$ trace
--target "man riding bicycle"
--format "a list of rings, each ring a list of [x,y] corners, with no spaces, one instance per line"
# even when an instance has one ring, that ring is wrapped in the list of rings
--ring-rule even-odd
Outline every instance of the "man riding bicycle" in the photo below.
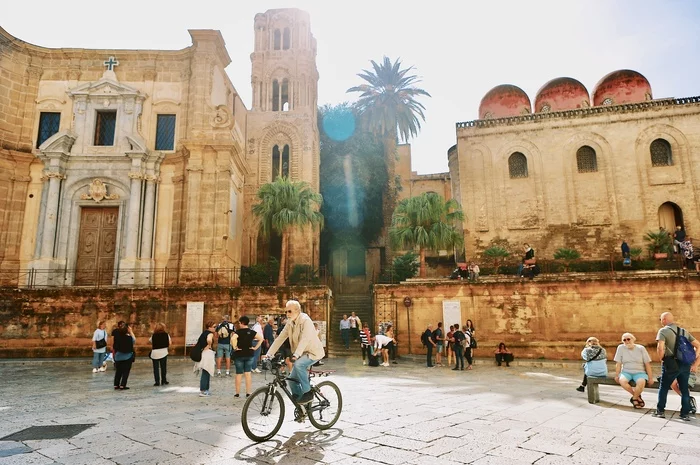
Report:
[[[294,365],[288,378],[293,381],[289,384],[291,392],[295,395],[297,402],[302,404],[310,402],[315,398],[310,385],[308,371],[311,366],[325,356],[325,352],[310,317],[302,312],[300,303],[295,300],[289,300],[286,304],[287,323],[266,354],[266,358],[272,358],[285,341],[289,339],[292,352],[290,360]]]

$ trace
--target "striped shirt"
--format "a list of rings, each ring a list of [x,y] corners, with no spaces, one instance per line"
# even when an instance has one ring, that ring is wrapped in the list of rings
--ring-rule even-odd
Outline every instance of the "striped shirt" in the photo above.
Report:
[[[369,331],[368,329],[364,329],[360,331],[361,345],[364,346],[369,346],[370,344],[370,338]]]

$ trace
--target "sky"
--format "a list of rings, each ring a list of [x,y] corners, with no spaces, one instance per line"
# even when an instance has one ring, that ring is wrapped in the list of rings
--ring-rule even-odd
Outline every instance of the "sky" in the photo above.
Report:
[[[654,98],[700,96],[700,27],[700,2],[693,0],[483,0],[416,2],[389,0],[290,0],[286,1],[246,0],[152,0],[105,2],[81,0],[27,0],[2,7],[0,26],[18,38],[37,45],[55,47],[131,49],[180,49],[192,45],[187,29],[220,29],[232,61],[226,71],[249,109],[251,100],[250,74],[254,15],[269,9],[295,7],[310,12],[311,29],[318,43],[319,105],[354,101],[357,94],[347,94],[345,90],[362,82],[356,75],[384,56],[400,60],[421,78],[420,86],[433,96],[422,100],[426,108],[426,119],[418,136],[411,140],[413,170],[421,174],[447,171],[447,151],[456,141],[455,123],[477,119],[480,99],[494,86],[507,83],[522,87],[533,103],[538,89],[551,79],[566,76],[580,80],[591,93],[597,81],[611,71],[628,68],[641,72],[650,81]]]

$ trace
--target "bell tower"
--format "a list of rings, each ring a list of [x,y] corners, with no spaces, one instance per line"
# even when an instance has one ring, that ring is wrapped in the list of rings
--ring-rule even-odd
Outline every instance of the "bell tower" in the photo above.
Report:
[[[257,202],[256,194],[260,186],[284,175],[294,181],[306,181],[317,193],[319,189],[319,136],[317,122],[317,94],[318,72],[316,66],[316,41],[311,32],[309,14],[300,9],[273,9],[256,15],[254,22],[254,50],[251,56],[252,110],[248,113],[247,160],[253,171],[245,181],[246,213],[244,235],[247,242],[243,247],[242,262],[246,264],[265,263],[272,255],[280,259],[275,237],[268,240],[259,237],[257,223],[250,209]],[[296,264],[318,266],[319,231],[309,227],[305,230],[297,230],[290,239],[287,261],[291,269]]]

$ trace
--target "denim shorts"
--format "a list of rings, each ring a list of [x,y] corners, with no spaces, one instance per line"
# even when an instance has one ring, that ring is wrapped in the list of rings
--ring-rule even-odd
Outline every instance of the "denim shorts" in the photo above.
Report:
[[[231,348],[230,344],[219,344],[217,345],[216,354],[216,358],[222,358],[222,357],[230,359],[231,357]]]
[[[234,361],[236,372],[236,374],[241,374],[245,373],[252,372],[253,366],[253,356],[243,357],[235,358]]]
[[[436,346],[438,354],[439,352],[440,354],[443,350],[443,344],[439,343]]]
[[[641,379],[645,379],[648,384],[648,377],[646,373],[632,373],[634,374],[627,373],[623,371],[623,372],[620,373],[620,378],[624,378],[625,379],[629,382],[630,381],[634,381],[636,385],[636,383]]]

